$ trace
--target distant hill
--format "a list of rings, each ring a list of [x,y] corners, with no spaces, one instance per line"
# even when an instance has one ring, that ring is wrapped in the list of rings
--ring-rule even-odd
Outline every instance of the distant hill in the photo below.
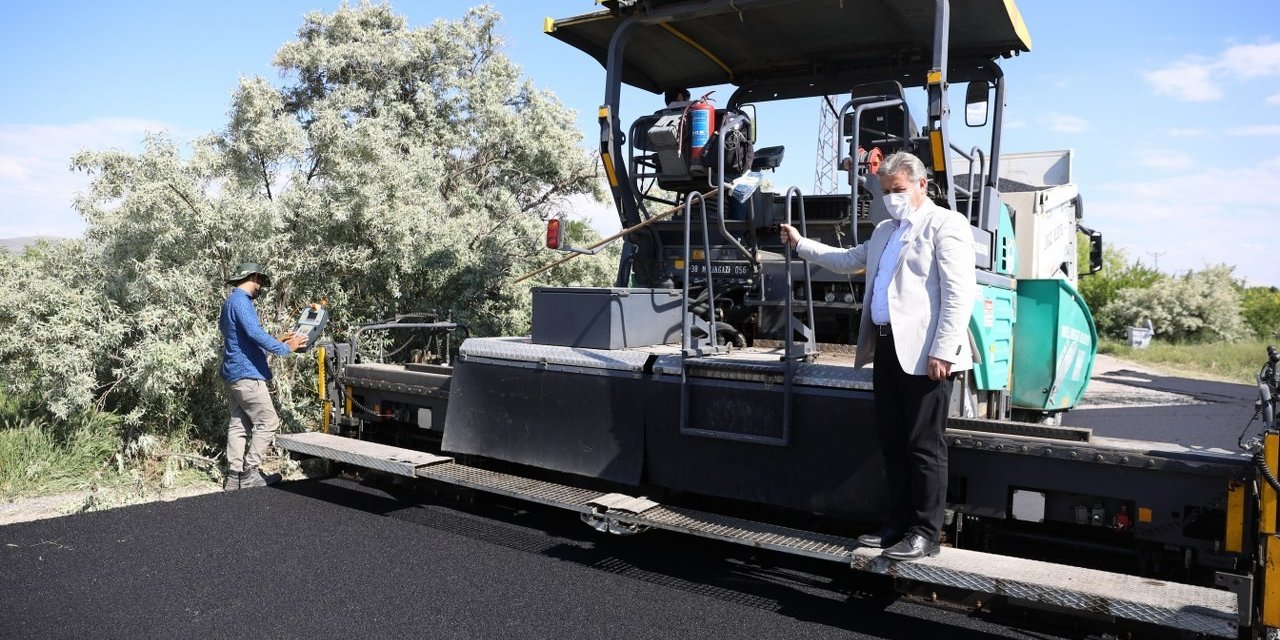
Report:
[[[55,236],[26,236],[28,237],[0,238],[0,248],[16,253],[21,251],[27,246],[42,240],[48,240],[52,241],[62,239]]]

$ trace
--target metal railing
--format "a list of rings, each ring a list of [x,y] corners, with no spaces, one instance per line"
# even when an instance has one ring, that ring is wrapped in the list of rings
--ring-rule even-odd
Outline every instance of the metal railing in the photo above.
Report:
[[[971,224],[975,224],[973,217],[973,208],[977,198],[975,194],[980,194],[987,178],[986,171],[986,160],[984,151],[979,147],[974,145],[967,154],[955,145],[951,143],[950,148],[963,158],[969,163],[967,188],[956,187],[957,191],[968,198],[966,209],[966,217]],[[977,170],[976,175],[978,179],[975,184],[975,155],[977,159]]]

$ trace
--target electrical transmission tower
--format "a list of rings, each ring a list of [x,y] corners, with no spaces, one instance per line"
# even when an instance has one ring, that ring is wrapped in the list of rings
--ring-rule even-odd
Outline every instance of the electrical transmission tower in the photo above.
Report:
[[[837,193],[839,188],[838,172],[840,157],[839,125],[836,108],[842,95],[824,96],[819,102],[820,115],[813,192],[820,195]]]

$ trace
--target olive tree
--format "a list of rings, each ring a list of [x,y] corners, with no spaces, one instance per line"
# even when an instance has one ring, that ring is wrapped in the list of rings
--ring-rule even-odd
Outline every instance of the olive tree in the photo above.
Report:
[[[499,15],[487,6],[471,10],[464,18],[412,29],[387,6],[363,4],[305,16],[296,38],[281,47],[275,58],[281,79],[243,78],[233,93],[226,128],[184,145],[160,134],[148,137],[141,152],[85,151],[73,158],[72,167],[91,176],[90,186],[74,202],[88,224],[84,239],[46,246],[0,261],[0,270],[29,280],[25,290],[0,293],[0,379],[13,390],[38,393],[55,412],[64,413],[96,403],[123,415],[133,428],[191,431],[210,439],[226,416],[217,375],[220,345],[217,320],[229,270],[242,260],[265,264],[274,282],[257,302],[268,331],[281,332],[305,304],[324,299],[332,312],[331,332],[340,338],[357,325],[401,313],[434,312],[468,324],[473,334],[527,332],[530,311],[529,284],[513,280],[552,258],[541,250],[541,218],[556,213],[565,198],[577,194],[601,195],[595,161],[583,148],[573,115],[554,95],[533,86],[503,52]],[[298,422],[311,400],[305,393],[313,361],[295,357],[273,362],[285,421]],[[610,256],[604,253],[543,274],[540,284],[607,284],[613,276]]]

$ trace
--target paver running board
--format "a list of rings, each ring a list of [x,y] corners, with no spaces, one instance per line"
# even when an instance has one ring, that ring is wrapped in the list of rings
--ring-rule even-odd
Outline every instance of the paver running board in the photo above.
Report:
[[[1107,616],[1223,638],[1238,637],[1238,597],[1229,591],[959,549],[943,548],[938,556],[913,562],[894,563],[879,557],[880,550],[860,547],[850,538],[818,533],[673,506],[459,464],[447,458],[391,447],[401,459],[417,454],[438,460],[418,467],[412,475],[633,525],[633,530],[653,528],[845,564],[855,569],[904,579],[1052,606],[1093,616]],[[297,451],[296,436],[288,436],[296,441],[285,447]]]
[[[418,451],[316,432],[276,435],[276,446],[294,453],[323,458],[402,476],[414,477],[419,468],[452,460],[451,458]]]
[[[1011,599],[1059,607],[1074,611],[1135,621],[1217,637],[1238,638],[1238,599],[1234,593],[1217,589],[961,549],[944,548],[938,556],[911,562],[893,562],[880,557],[877,550],[855,549],[852,561],[853,568],[936,585],[1007,597]]]

